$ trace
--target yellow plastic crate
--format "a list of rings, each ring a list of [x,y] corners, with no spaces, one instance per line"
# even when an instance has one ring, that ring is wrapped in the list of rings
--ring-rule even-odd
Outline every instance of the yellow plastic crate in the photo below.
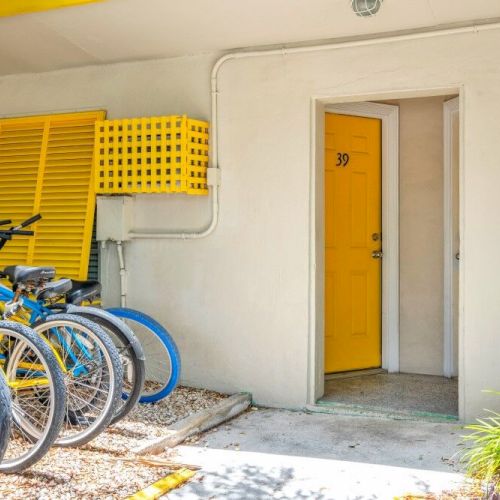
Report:
[[[209,139],[209,122],[191,119],[185,116],[154,117],[97,121],[95,125],[95,150],[94,157],[96,194],[172,193],[185,193],[193,195],[204,195],[208,193],[207,178]]]

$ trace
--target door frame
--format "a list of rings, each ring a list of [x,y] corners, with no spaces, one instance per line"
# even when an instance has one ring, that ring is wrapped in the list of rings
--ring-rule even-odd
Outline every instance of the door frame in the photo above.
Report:
[[[460,107],[460,97],[455,97],[443,103],[443,146],[444,151],[443,172],[443,227],[444,231],[443,258],[443,345],[443,373],[445,377],[458,376],[458,368],[455,362],[455,355],[457,347],[454,340],[454,329],[459,325],[455,325],[454,310],[455,306],[453,288],[454,284],[453,275],[454,261],[455,259],[453,245],[454,236],[453,219],[453,131],[452,127],[454,115],[459,115]]]
[[[399,107],[394,105],[382,104],[370,102],[352,102],[354,103],[328,104],[324,105],[324,113],[329,112],[347,115],[380,119],[382,123],[381,149],[382,153],[381,163],[382,173],[382,246],[383,251],[382,268],[382,309],[381,313],[382,323],[382,367],[389,372],[399,372]]]

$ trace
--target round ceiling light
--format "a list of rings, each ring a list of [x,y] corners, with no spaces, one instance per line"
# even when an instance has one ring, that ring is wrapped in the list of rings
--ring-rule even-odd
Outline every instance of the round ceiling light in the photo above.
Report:
[[[351,0],[351,5],[353,10],[357,15],[362,17],[373,16],[378,12],[383,1],[384,0]]]

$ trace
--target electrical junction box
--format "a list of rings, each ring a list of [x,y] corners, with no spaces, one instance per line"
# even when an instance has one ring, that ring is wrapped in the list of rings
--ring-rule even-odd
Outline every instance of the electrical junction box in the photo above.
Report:
[[[118,196],[97,196],[97,215],[96,238],[99,241],[126,241],[130,240],[129,234],[131,229],[132,217],[133,197],[129,196]]]

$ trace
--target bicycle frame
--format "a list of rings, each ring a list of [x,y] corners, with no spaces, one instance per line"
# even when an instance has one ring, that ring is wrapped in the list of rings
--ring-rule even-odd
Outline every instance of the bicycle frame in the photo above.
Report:
[[[76,354],[62,334],[57,328],[50,329],[56,336],[58,341],[68,355],[73,364],[71,368],[65,365],[58,352],[51,346],[64,372],[70,371],[77,377],[88,372],[87,368],[79,362]],[[37,301],[24,297],[22,299],[21,309],[30,311],[29,325],[34,325],[37,321],[46,319],[49,316],[54,313],[52,309],[45,307],[41,301]],[[71,339],[71,343],[76,345],[85,358],[90,361],[93,358],[86,347],[81,341],[79,337],[73,333],[71,328],[66,327],[65,329]],[[15,297],[15,293],[10,289],[2,284],[0,284],[0,303],[12,301]]]
[[[51,314],[51,310],[43,306],[40,302],[36,301],[23,297],[22,307],[29,310],[31,312],[29,322],[32,326],[37,320],[44,319]],[[3,303],[11,301],[15,298],[15,293],[9,288],[2,284],[0,284],[0,303]]]
[[[78,336],[71,327],[66,326],[61,333],[60,328],[54,327],[49,330],[57,340],[65,355],[64,361],[58,350],[49,340],[42,336],[50,346],[58,361],[61,368],[64,373],[70,372],[74,376],[87,375],[90,369],[84,364],[88,361],[95,362],[94,357],[85,344],[86,336],[83,332]],[[19,307],[14,314],[20,312],[27,313],[28,318],[21,319],[33,327],[37,322],[45,320],[49,316],[60,312],[45,305],[43,301],[31,300],[25,292],[20,295],[4,285],[0,283],[0,303],[10,303]],[[13,235],[33,236],[33,231],[22,230],[41,219],[41,215],[37,214],[18,225],[6,230],[0,229],[0,251]],[[11,220],[0,220],[0,226],[10,224]],[[81,362],[75,353],[74,346],[76,346],[81,356]],[[3,354],[0,350],[0,361]]]

